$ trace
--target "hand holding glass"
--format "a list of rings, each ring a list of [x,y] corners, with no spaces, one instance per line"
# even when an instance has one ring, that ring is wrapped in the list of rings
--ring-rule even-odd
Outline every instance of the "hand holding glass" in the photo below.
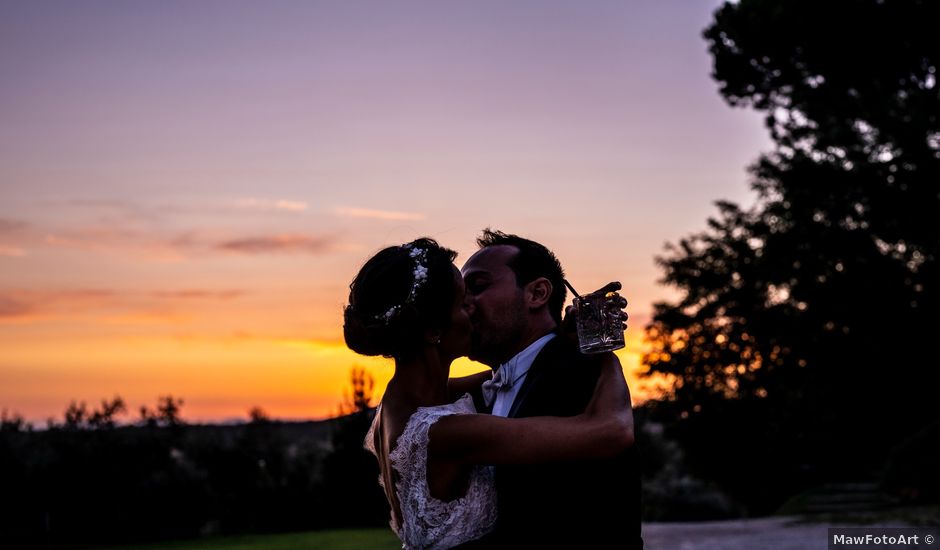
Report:
[[[616,291],[622,287],[619,283],[612,283],[597,291],[584,295],[579,295],[569,283],[564,281],[575,295],[574,303],[577,317],[576,322],[580,351],[585,354],[600,353],[616,350],[624,347],[624,322],[627,316],[622,309],[626,306],[626,302]]]

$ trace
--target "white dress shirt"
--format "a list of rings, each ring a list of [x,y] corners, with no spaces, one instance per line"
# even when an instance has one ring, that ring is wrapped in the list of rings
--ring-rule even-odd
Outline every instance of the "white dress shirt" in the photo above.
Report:
[[[555,337],[555,333],[549,333],[535,341],[511,359],[499,367],[505,380],[512,380],[511,384],[504,387],[497,392],[493,409],[491,414],[503,417],[507,416],[518,393],[535,358],[546,344]]]

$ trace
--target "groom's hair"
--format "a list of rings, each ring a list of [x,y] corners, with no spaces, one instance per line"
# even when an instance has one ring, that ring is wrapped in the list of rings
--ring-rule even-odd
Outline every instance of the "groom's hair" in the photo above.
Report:
[[[553,319],[560,327],[562,318],[562,310],[566,297],[566,289],[564,283],[564,273],[561,265],[555,254],[542,244],[516,235],[486,228],[477,240],[477,244],[481,249],[492,246],[505,245],[516,247],[519,251],[507,264],[514,273],[517,281],[517,285],[521,288],[530,282],[540,277],[546,277],[552,284],[552,293],[548,302],[548,307]]]

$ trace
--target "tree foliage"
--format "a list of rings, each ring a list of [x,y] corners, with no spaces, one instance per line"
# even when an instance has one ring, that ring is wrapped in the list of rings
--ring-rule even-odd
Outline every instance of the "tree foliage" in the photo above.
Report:
[[[100,409],[89,410],[85,402],[71,401],[64,413],[64,420],[63,427],[72,430],[95,429],[110,429],[116,426],[116,416],[123,414],[128,410],[124,401],[120,396],[116,396],[110,400],[106,399],[102,400]],[[55,426],[52,422],[50,427]]]
[[[185,400],[179,398],[175,398],[171,395],[167,395],[158,397],[157,405],[154,410],[142,405],[139,410],[142,424],[153,427],[159,426],[168,427],[179,427],[185,425],[185,421],[181,418],[181,410]]]
[[[102,409],[92,410],[82,402],[71,402],[63,422],[51,421],[46,430],[33,430],[21,415],[0,409],[0,483],[4,498],[0,500],[0,548],[68,548],[140,543],[221,534],[279,532],[345,527],[387,526],[388,508],[378,482],[378,465],[361,445],[373,411],[368,408],[346,417],[321,421],[287,422],[272,419],[256,406],[248,423],[212,425],[184,424],[180,416],[181,399],[165,396],[135,424],[117,425],[111,421],[124,406],[121,398],[102,401]]]
[[[374,379],[363,367],[353,367],[350,371],[350,389],[345,392],[343,403],[340,404],[339,411],[340,415],[353,414],[359,412],[370,410],[373,397],[374,387]]]
[[[914,0],[834,0],[829,2],[746,0],[721,6],[705,33],[714,61],[714,77],[729,104],[762,111],[775,146],[750,168],[757,201],[749,208],[722,201],[706,229],[667,247],[666,254],[657,260],[664,272],[663,282],[679,289],[682,297],[675,303],[659,303],[647,332],[653,350],[643,359],[651,372],[675,375],[676,384],[666,398],[688,426],[716,426],[703,420],[722,418],[724,435],[758,417],[763,423],[751,448],[766,467],[778,459],[783,469],[858,476],[882,464],[888,448],[937,416],[931,395],[939,380],[932,338],[937,331],[940,233],[940,89],[936,84],[940,37],[932,27],[940,17],[940,3]],[[710,467],[717,467],[731,450],[712,445]],[[878,437],[878,444],[860,454],[848,442],[867,443]],[[703,450],[709,446],[708,430],[696,436]]]
[[[10,413],[5,407],[0,413],[0,432],[18,432],[30,429],[31,427],[20,413]]]

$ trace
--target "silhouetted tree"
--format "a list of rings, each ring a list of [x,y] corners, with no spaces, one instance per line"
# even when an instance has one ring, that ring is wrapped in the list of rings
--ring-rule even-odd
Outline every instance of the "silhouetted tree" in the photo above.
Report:
[[[114,428],[116,424],[115,417],[126,412],[126,406],[124,401],[120,396],[116,396],[110,400],[103,399],[100,409],[89,410],[85,402],[71,401],[64,413],[64,422],[62,427],[72,430],[97,429],[105,429]],[[48,428],[53,429],[57,427],[53,418],[48,420]]]
[[[370,409],[373,396],[374,384],[374,378],[366,372],[365,368],[359,367],[353,367],[350,372],[350,377],[351,387],[344,396],[344,401],[340,406],[340,414],[342,415],[365,411]]]
[[[344,394],[344,402],[339,408],[347,414],[335,420],[332,436],[333,452],[326,457],[323,464],[322,513],[327,524],[352,527],[365,526],[381,526],[387,523],[388,509],[384,496],[377,482],[379,471],[377,461],[363,446],[365,437],[375,413],[374,409],[370,407],[375,380],[365,369],[353,367],[350,372],[351,389]]]
[[[93,429],[114,428],[116,423],[115,416],[125,413],[127,409],[124,401],[120,396],[116,396],[109,401],[106,399],[102,400],[101,409],[92,411],[88,418],[88,425]]]
[[[177,426],[185,423],[182,419],[180,415],[181,408],[184,403],[183,399],[175,399],[170,395],[158,397],[157,415],[166,426]]]
[[[142,423],[149,426],[179,427],[185,424],[181,417],[180,412],[184,403],[183,399],[179,399],[175,398],[171,395],[159,396],[157,405],[154,410],[149,409],[145,406],[141,406],[139,410]]]
[[[84,402],[79,403],[73,400],[67,407],[64,413],[64,427],[67,429],[82,429],[87,427],[87,418],[89,416],[86,403]]]
[[[5,407],[0,414],[0,432],[19,432],[31,428],[23,416],[17,413],[10,413]]]
[[[253,424],[264,424],[270,422],[270,418],[268,414],[259,406],[255,406],[249,410],[249,421]]]
[[[890,447],[930,422],[938,413],[931,404],[940,371],[923,357],[937,357],[931,341],[939,326],[934,316],[938,303],[940,227],[940,94],[936,79],[940,40],[932,25],[940,15],[937,2],[909,0],[853,0],[772,2],[746,0],[722,5],[705,34],[715,63],[713,74],[729,104],[761,110],[776,146],[751,168],[757,201],[750,209],[719,201],[717,217],[708,221],[708,229],[667,247],[667,256],[657,259],[665,273],[663,281],[683,292],[678,302],[657,304],[647,333],[653,349],[644,359],[651,372],[675,375],[676,383],[668,397],[699,463],[767,506],[815,475],[824,477],[868,475],[882,466]],[[879,442],[861,453],[851,444],[875,439]],[[752,493],[768,489],[771,496]]]

